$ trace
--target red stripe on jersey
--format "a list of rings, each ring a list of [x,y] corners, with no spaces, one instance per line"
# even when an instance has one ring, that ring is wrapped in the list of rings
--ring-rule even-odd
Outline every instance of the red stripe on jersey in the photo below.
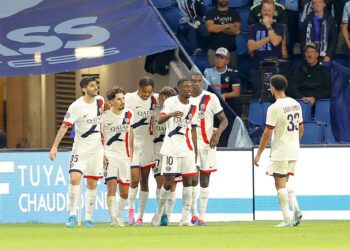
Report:
[[[102,145],[104,145],[104,138],[102,130],[102,124],[100,124],[100,128],[101,140]]]
[[[188,147],[192,152],[193,150],[193,149],[191,145],[191,143],[189,137],[189,128],[187,128],[186,131],[186,136],[185,134],[186,140],[186,144],[187,142]]]
[[[168,115],[166,113],[162,112],[161,111],[160,115],[165,115],[163,116]]]
[[[126,131],[125,142],[126,150],[127,152],[127,156],[130,157],[129,149],[129,145],[128,141],[129,137],[129,133],[127,132]]]
[[[155,163],[151,163],[151,164],[144,166],[140,167],[141,169],[145,169],[154,167],[155,165]]]
[[[197,108],[197,106],[194,106],[191,113],[192,116],[190,120],[192,120],[192,118],[193,118]]]
[[[193,172],[195,173],[182,174],[182,176],[191,176],[198,175],[198,172]]]
[[[74,126],[72,124],[66,121],[63,121],[63,123],[71,127]]]
[[[295,176],[294,175],[294,173],[288,172],[287,175]]]
[[[203,117],[201,120],[201,131],[203,139],[203,141],[207,144],[209,144],[209,140],[208,140],[205,128],[205,120]],[[200,110],[204,112],[205,112],[209,101],[210,101],[210,97],[211,96],[207,95],[204,100],[200,105],[204,104],[205,105],[203,109]]]
[[[153,135],[153,131],[152,127],[153,117],[150,118],[149,131],[150,135]]]
[[[304,122],[300,122],[299,125],[302,125],[303,123]]]
[[[275,127],[273,126],[267,126],[267,128],[271,129],[275,129]]]

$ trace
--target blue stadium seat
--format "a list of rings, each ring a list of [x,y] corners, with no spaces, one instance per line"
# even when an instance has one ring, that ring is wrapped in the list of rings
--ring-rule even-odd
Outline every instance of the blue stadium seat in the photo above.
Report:
[[[249,6],[242,6],[244,7],[240,7],[236,9],[241,18],[242,26],[242,31],[249,31],[248,19],[250,8]],[[232,2],[236,2],[234,1],[229,1]]]
[[[239,55],[238,57],[239,61],[238,65],[238,69],[240,77],[247,78],[249,77],[249,70],[251,67],[251,59],[250,55]]]
[[[172,30],[172,31],[176,33],[179,25],[179,21],[181,18],[180,9],[179,11],[178,7],[167,7],[169,8],[165,8],[159,9],[159,11],[169,26]]]
[[[248,40],[248,35],[246,34],[241,33],[240,35],[236,36],[236,43],[238,56],[239,55],[247,54],[248,52],[248,46],[247,48]]]
[[[317,99],[315,110],[315,121],[319,121],[328,124],[330,124],[330,99],[319,99],[318,101]]]
[[[211,6],[212,6],[212,0],[204,0],[204,4],[206,7]]]
[[[335,61],[336,62],[346,67],[350,66],[349,65],[349,62],[348,55],[342,54],[337,54],[334,59]]]
[[[249,4],[249,0],[231,0],[231,2],[230,0],[228,4],[229,6],[230,7],[237,7],[248,6]]]
[[[160,9],[161,8],[165,8],[170,7],[172,6],[174,1],[177,1],[175,0],[152,0],[153,4],[154,2],[155,7]]]
[[[267,112],[268,107],[273,103],[269,102],[264,102],[262,103],[263,111],[263,122],[265,125]]]
[[[207,55],[192,55],[191,58],[194,63],[201,71],[203,73],[206,68],[209,67],[209,64]]]
[[[250,126],[251,129],[253,129],[259,126],[263,125],[263,119],[264,121],[263,114],[263,108],[262,104],[260,104],[259,100],[252,100],[250,104],[248,118],[248,122]]]
[[[308,122],[311,121],[311,110],[312,106],[310,101],[306,102],[303,100],[299,99],[297,100],[301,106],[303,114],[303,120],[304,122]]]
[[[331,127],[331,124],[327,124],[327,126],[325,126],[325,140],[327,144],[338,144],[340,143],[336,141],[333,135]]]
[[[304,132],[301,140],[301,144],[323,144],[324,142],[324,124],[323,124],[319,122],[304,122]]]

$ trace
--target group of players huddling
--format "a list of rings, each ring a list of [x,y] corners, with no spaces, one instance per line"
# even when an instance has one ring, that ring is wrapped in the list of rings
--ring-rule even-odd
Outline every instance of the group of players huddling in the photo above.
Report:
[[[128,225],[144,226],[143,217],[146,207],[149,194],[148,181],[151,167],[157,183],[156,195],[158,202],[158,208],[152,220],[152,226],[168,225],[170,217],[176,198],[175,194],[176,182],[183,181],[183,187],[182,196],[183,200],[182,219],[179,226],[206,225],[204,218],[209,196],[209,184],[210,174],[216,171],[216,147],[222,134],[228,123],[218,98],[215,94],[202,90],[202,75],[198,73],[192,73],[188,79],[182,79],[177,82],[178,95],[172,87],[163,87],[158,94],[153,93],[154,83],[150,77],[143,77],[139,82],[137,91],[132,93],[125,93],[123,89],[117,86],[112,87],[106,94],[108,100],[106,104],[104,98],[98,95],[98,83],[96,79],[89,77],[85,77],[81,80],[80,85],[84,95],[71,104],[64,118],[62,125],[57,133],[55,141],[50,152],[51,161],[56,157],[59,143],[69,128],[75,124],[75,135],[69,168],[70,182],[68,189],[69,203],[69,216],[66,227],[74,227],[77,220],[77,205],[80,192],[80,185],[82,174],[86,179],[85,208],[85,227],[93,227],[92,217],[97,195],[96,187],[98,180],[104,178],[107,189],[107,203],[111,219],[111,226],[125,226],[121,215],[129,199]],[[135,222],[135,203],[140,185],[138,215]],[[215,115],[220,121],[219,127],[214,129],[214,119]],[[200,199],[198,216],[197,209],[197,203],[198,195]],[[119,196],[116,200],[117,183],[119,188]],[[198,178],[200,185],[198,189]]]

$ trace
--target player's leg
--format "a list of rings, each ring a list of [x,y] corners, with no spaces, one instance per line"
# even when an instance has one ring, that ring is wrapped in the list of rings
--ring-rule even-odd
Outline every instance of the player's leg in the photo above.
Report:
[[[197,210],[198,210],[197,206],[198,202],[198,175],[194,175],[196,176],[193,176],[192,191],[192,203],[191,207],[192,211],[192,216],[191,223],[195,225],[198,223],[198,214]]]
[[[139,196],[139,203],[138,218],[136,221],[136,225],[139,226],[143,226],[143,217],[146,207],[149,195],[148,182],[151,166],[152,168],[153,164],[150,166],[142,167],[141,169],[140,182],[140,186],[141,188]]]
[[[161,217],[163,213],[165,203],[169,198],[173,184],[174,180],[174,175],[164,173],[164,183],[161,188],[160,190],[159,197],[159,202],[157,210],[152,220],[152,226],[159,226],[161,221]]]
[[[125,183],[120,181],[119,184],[119,197],[117,205],[116,221],[118,226],[125,226],[124,221],[123,223],[122,215],[125,208],[128,200],[129,186],[130,185],[129,183]]]
[[[94,225],[92,223],[92,217],[96,201],[97,195],[97,189],[96,191],[97,183],[97,179],[93,177],[84,177],[87,179],[86,186],[87,187],[85,195],[85,223],[85,227],[94,227]]]
[[[79,196],[80,192],[79,192],[82,173],[77,171],[72,171],[71,169],[70,174],[70,182],[68,187],[69,207],[69,216],[68,220],[66,224],[67,227],[74,227],[75,223],[77,220],[77,203]]]
[[[138,185],[140,177],[140,171],[139,166],[135,165],[131,165],[131,184],[129,190],[129,205],[128,220],[128,224],[131,225],[135,224],[134,214],[135,212],[135,204],[138,191]]]
[[[279,202],[283,217],[284,221],[280,224],[276,226],[280,227],[291,226],[290,214],[289,209],[289,203],[288,192],[286,186],[288,176],[281,176],[277,174],[274,175],[276,189]]]
[[[210,172],[208,173],[201,172],[200,175],[200,198],[199,216],[198,225],[201,225],[206,226],[204,218],[206,211],[209,195],[209,182],[211,173]]]
[[[166,226],[168,225],[170,221],[170,217],[174,207],[176,200],[176,187],[178,182],[182,182],[182,177],[180,176],[174,179],[173,185],[172,185],[170,194],[165,204],[164,212],[161,219],[161,226]]]
[[[116,212],[116,196],[117,182],[117,178],[110,178],[109,181],[106,177],[107,191],[107,204],[109,212],[111,219],[111,226],[114,226],[115,224]]]
[[[289,181],[289,176],[292,175],[294,176],[294,171],[296,163],[296,161],[289,161],[288,166],[288,167],[287,188],[289,200],[289,202],[292,208],[293,212],[293,226],[297,226],[300,224],[302,217],[302,213],[300,210],[296,196],[293,188],[290,182]]]

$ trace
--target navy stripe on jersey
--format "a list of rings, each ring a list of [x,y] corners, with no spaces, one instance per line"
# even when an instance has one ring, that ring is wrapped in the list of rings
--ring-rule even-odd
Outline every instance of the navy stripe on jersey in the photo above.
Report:
[[[121,134],[122,133],[118,133],[116,134],[111,138],[110,139],[107,143],[106,145],[109,146],[114,142],[117,141],[125,141],[119,138]]]
[[[188,113],[185,118],[185,119],[189,120],[193,118],[191,117],[190,119],[190,115],[194,116],[193,115],[192,112],[195,107],[195,105],[191,105],[191,106]]]
[[[151,103],[150,110],[154,110],[155,109],[157,104],[156,99],[154,96],[151,96]]]
[[[168,136],[171,137],[174,135],[178,134],[179,135],[184,135],[184,133],[180,132],[180,131],[182,127],[181,126],[177,126],[179,127],[176,127],[173,131],[169,132]]]
[[[142,119],[135,123],[134,122],[133,128],[136,128],[140,126],[148,125],[150,123],[146,123],[144,122],[148,119],[146,118],[142,118]]]
[[[100,102],[103,100],[97,99],[96,99],[97,109],[97,116],[100,116],[101,115],[100,108],[101,108],[100,105],[101,107]]]
[[[90,135],[94,133],[96,133],[100,132],[95,130],[97,126],[98,125],[93,125],[88,131],[81,135],[82,138],[86,138]]]
[[[163,134],[162,133],[159,137],[154,139],[153,142],[154,143],[163,142],[164,140],[165,135]]]
[[[208,95],[203,95],[200,102],[199,107],[200,112],[202,109],[206,107],[206,106],[201,105],[203,104],[205,100]]]

